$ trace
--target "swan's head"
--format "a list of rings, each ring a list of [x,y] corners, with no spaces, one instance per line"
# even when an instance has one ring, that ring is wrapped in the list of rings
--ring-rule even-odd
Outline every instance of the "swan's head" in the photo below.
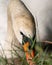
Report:
[[[36,36],[36,28],[34,19],[31,17],[32,18],[26,17],[22,18],[20,18],[16,21],[18,22],[14,22],[13,27],[17,40],[18,38],[19,43],[21,43],[22,45],[23,35],[20,33],[23,33],[26,37],[31,38],[29,37],[33,38],[34,36],[35,34]]]
[[[34,24],[32,22],[31,27],[29,24],[21,26],[19,30],[19,34],[18,39],[21,44],[23,43],[21,42],[25,41],[23,40],[28,41],[28,39],[32,38],[33,40],[35,37],[36,33],[34,32],[36,32]],[[26,40],[25,40],[25,39],[26,39]]]

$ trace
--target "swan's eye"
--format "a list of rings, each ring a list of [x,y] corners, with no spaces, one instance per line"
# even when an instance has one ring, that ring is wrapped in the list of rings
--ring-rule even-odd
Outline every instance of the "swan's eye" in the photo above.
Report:
[[[20,32],[20,33],[22,36],[22,44],[23,44],[27,42],[28,42],[28,37],[24,34],[22,33],[24,32]]]
[[[23,37],[24,34],[21,32],[20,33]]]
[[[29,42],[31,46],[32,42],[30,38],[29,38],[24,34],[22,33],[24,32],[20,32],[20,33],[22,36],[22,43],[23,45],[28,42]]]

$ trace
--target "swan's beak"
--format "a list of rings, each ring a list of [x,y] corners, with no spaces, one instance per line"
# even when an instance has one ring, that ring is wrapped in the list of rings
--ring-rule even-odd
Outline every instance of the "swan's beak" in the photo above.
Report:
[[[22,41],[23,39],[22,43],[24,51],[26,55],[26,59],[29,59],[34,57],[35,54],[34,51],[35,53],[34,49],[31,49],[32,42],[31,39],[26,36],[21,32],[20,32],[23,38]]]

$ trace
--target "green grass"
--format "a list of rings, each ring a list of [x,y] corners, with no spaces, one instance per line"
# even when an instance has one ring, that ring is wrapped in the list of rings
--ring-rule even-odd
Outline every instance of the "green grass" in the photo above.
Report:
[[[52,65],[52,52],[48,53],[47,51],[48,47],[43,51],[43,49],[41,43],[37,42],[39,43],[36,42],[36,44],[34,39],[34,42],[31,38],[32,44],[31,48],[33,48],[34,47],[36,51],[35,52],[35,57],[31,60],[37,64],[35,65]],[[13,61],[15,61],[13,57],[14,54],[18,60],[19,57],[19,62],[21,62],[21,65],[29,65],[26,60],[25,54],[23,50],[23,48],[18,47],[15,45],[14,44],[15,47],[21,50],[24,54],[24,56],[22,57],[19,55],[17,51],[13,48],[13,51],[15,52],[9,51],[11,52],[11,56],[12,56],[10,60],[10,62],[8,62],[8,58],[7,60],[6,55],[4,59],[1,55],[0,58],[0,65],[19,65],[14,63],[16,62]],[[4,54],[4,49],[3,52]]]

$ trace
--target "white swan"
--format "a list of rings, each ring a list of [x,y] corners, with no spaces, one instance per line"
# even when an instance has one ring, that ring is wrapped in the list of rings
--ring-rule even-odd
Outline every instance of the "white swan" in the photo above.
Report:
[[[9,55],[11,55],[9,51],[8,53],[8,50],[12,50],[11,45],[11,44],[14,39],[14,44],[17,44],[17,46],[20,46],[19,43],[23,44],[22,43],[22,35],[19,33],[21,32],[28,37],[31,37],[29,36],[33,37],[35,33],[36,29],[35,31],[35,22],[33,16],[31,14],[20,0],[10,0],[10,3],[8,4],[7,13],[8,20],[7,23],[7,34],[6,41],[5,45],[6,45],[4,49],[5,51],[6,49],[5,53],[8,58],[12,56]],[[22,55],[20,52],[19,53]]]

